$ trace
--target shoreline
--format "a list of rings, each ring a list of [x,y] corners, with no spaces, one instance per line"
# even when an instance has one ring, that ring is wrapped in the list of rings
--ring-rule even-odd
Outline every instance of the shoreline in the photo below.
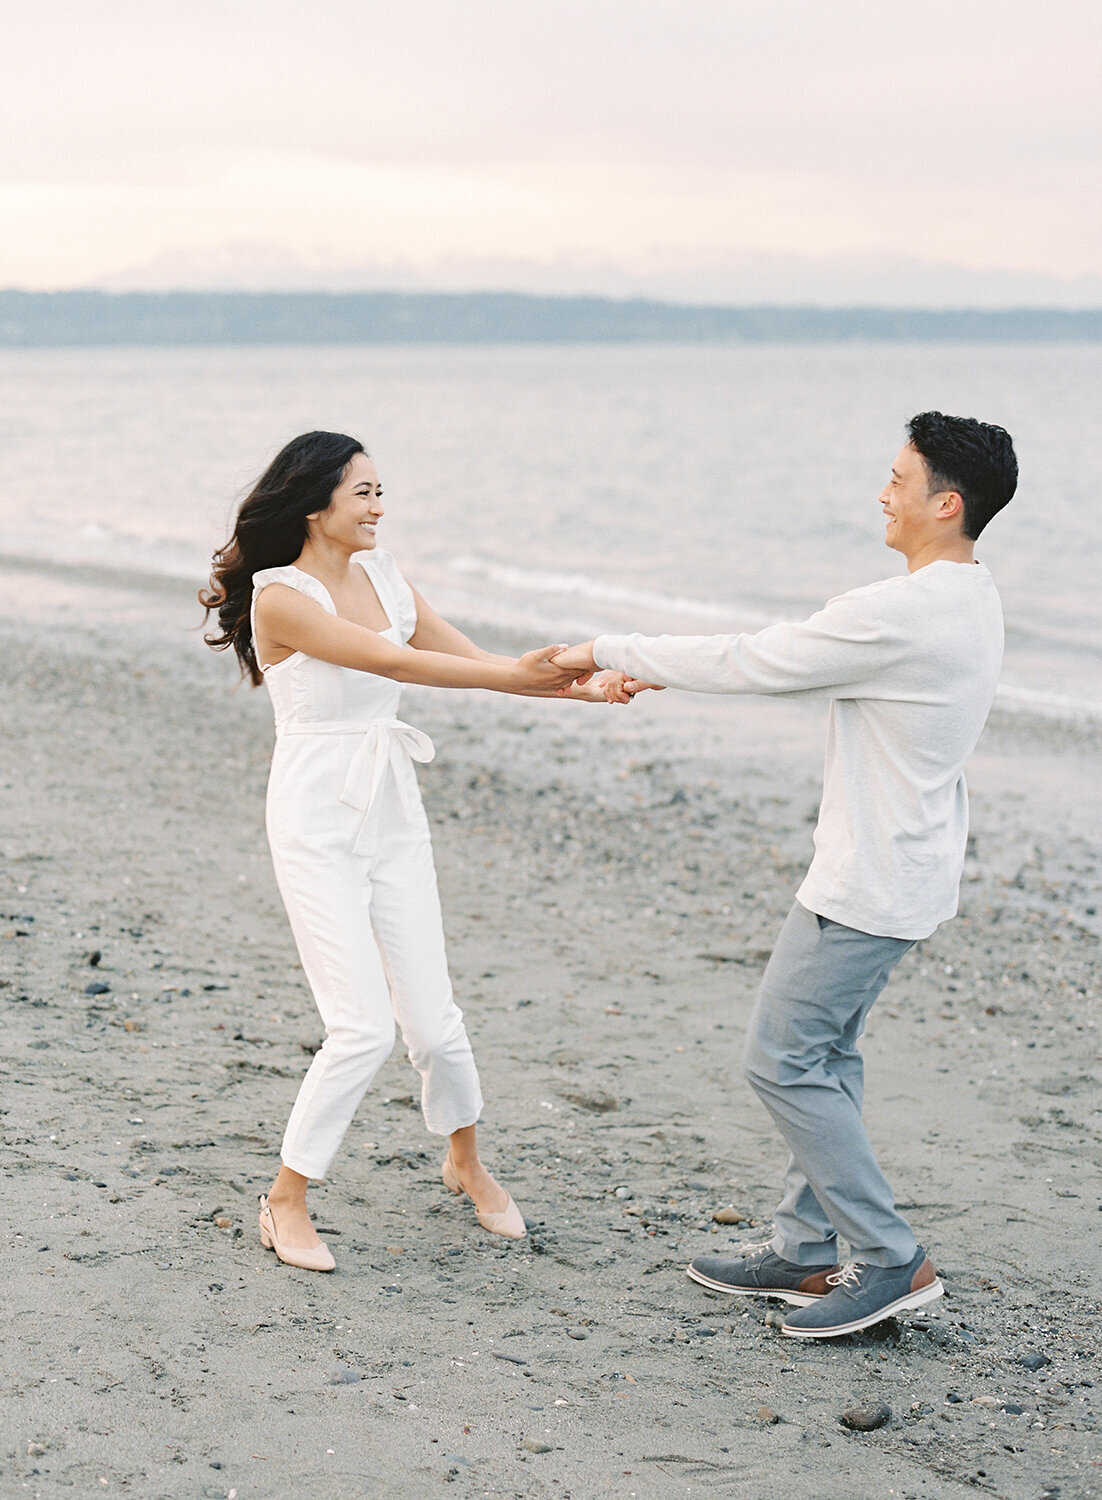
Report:
[[[736,1070],[741,1033],[764,961],[807,861],[821,758],[816,716],[760,714],[748,703],[704,734],[685,697],[623,711],[410,690],[404,711],[439,747],[421,780],[436,846],[452,970],[486,1091],[484,1153],[531,1223],[528,1242],[496,1243],[438,1183],[442,1143],[425,1134],[400,1046],[361,1107],[329,1182],[310,1194],[339,1266],[326,1278],[281,1267],[256,1241],[255,1196],[271,1179],[283,1121],[320,1032],[274,888],[262,828],[271,714],[263,693],[231,693],[232,667],[178,634],[179,601],[125,639],[107,609],[78,636],[58,618],[3,624],[3,882],[0,997],[13,1062],[4,1115],[9,1202],[1,1479],[13,1492],[245,1496],[400,1494],[450,1481],[459,1495],[686,1495],[704,1485],[765,1497],[783,1472],[788,1496],[984,1493],[1022,1500],[1058,1483],[1062,1500],[1102,1494],[1090,1367],[1097,1354],[1096,1203],[1086,1183],[1097,1144],[1098,915],[1102,852],[1087,815],[1101,759],[1096,731],[995,716],[972,768],[974,842],[958,917],[906,959],[876,1009],[867,1036],[869,1133],[950,1294],[927,1315],[814,1347],[783,1338],[762,1320],[771,1305],[710,1295],[683,1275],[690,1256],[766,1235],[783,1163],[780,1142]],[[845,1432],[837,1418],[851,1397],[888,1402],[891,1424],[871,1434]],[[744,1214],[738,1227],[713,1224],[721,1206]],[[1031,1372],[1019,1360],[1040,1351],[1050,1363]]]
[[[549,640],[579,640],[606,633],[701,633],[759,629],[779,619],[809,614],[818,602],[805,599],[739,609],[711,601],[630,588],[603,591],[595,578],[537,570],[530,574],[466,556],[448,563],[420,561],[417,581],[432,595],[443,613],[484,644],[513,655]],[[0,550],[0,616],[50,624],[78,614],[84,620],[100,620],[109,627],[147,614],[164,646],[175,656],[188,634],[198,635],[196,593],[203,579],[195,559],[176,549],[171,564],[154,570],[143,544],[99,535],[63,556]],[[1030,649],[1028,633],[1013,625],[1008,628],[1008,653],[995,704],[994,716],[1050,724],[1073,736],[1092,735],[1102,741],[1102,691],[1093,683],[1097,652],[1089,633],[1066,641],[1058,681]],[[548,583],[557,601],[526,597],[525,589]],[[473,578],[486,586],[481,597],[464,591],[464,582]],[[757,706],[777,715],[785,707],[774,700],[757,700]],[[602,599],[600,619],[585,611],[588,602]],[[118,545],[129,564],[119,562]],[[1069,677],[1069,662],[1078,664]]]

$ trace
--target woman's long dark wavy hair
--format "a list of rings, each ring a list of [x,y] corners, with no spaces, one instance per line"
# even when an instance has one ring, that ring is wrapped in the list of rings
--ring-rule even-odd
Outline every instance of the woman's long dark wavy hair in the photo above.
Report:
[[[307,539],[307,516],[327,508],[352,456],[366,451],[360,441],[342,434],[315,430],[292,439],[277,455],[240,506],[233,534],[228,543],[214,554],[209,588],[199,591],[199,601],[208,615],[216,611],[222,633],[204,635],[205,642],[217,651],[232,646],[240,662],[243,674],[256,686],[263,682],[252,636],[250,614],[254,574],[262,570],[295,562]]]

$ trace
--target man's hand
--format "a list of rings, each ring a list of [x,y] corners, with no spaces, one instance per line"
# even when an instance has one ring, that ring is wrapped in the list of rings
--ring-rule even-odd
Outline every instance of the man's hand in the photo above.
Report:
[[[562,649],[553,658],[554,666],[578,673],[574,686],[566,691],[565,695],[588,701],[600,701],[601,696],[609,703],[628,704],[637,693],[647,690],[662,691],[662,685],[645,682],[614,671],[599,671],[593,655],[594,641]],[[599,690],[599,697],[594,693],[594,689]]]
[[[559,659],[567,649],[560,645],[553,645],[529,652],[520,657],[512,666],[513,685],[511,690],[519,693],[555,691],[562,693],[579,677],[585,679],[588,675],[585,668],[575,668],[570,665],[563,665]]]
[[[554,658],[554,664],[562,670],[572,672],[575,677],[585,681],[589,675],[598,670],[593,655],[593,640],[582,645],[563,648]]]

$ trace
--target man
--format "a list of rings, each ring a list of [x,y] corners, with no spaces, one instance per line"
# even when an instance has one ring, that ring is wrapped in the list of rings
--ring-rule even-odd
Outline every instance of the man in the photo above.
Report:
[[[742,1055],[745,1073],[791,1151],[771,1243],[735,1259],[701,1256],[688,1267],[691,1278],[716,1291],[783,1298],[791,1305],[782,1330],[793,1337],[828,1338],[850,1333],[941,1296],[943,1287],[900,1213],[862,1125],[863,1072],[858,1042],[871,1007],[903,954],[956,912],[967,834],[967,798],[962,769],[977,742],[994,696],[1003,647],[1002,609],[991,575],[974,557],[974,542],[1016,491],[1017,465],[1010,436],[998,426],[928,411],[914,417],[880,500],[886,520],[885,543],[905,557],[908,572],[836,597],[803,624],[776,624],[756,634],[703,637],[604,636],[555,658],[560,666],[627,672],[630,692],[648,683],[689,690],[825,698],[830,702],[823,792],[813,860],[767,966]],[[839,1265],[838,1234],[849,1243],[849,1260]]]

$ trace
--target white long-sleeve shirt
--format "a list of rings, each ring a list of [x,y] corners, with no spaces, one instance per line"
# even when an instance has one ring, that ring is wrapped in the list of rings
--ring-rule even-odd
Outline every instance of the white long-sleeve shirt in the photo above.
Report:
[[[942,561],[837,596],[804,622],[775,624],[755,634],[704,636],[600,636],[593,647],[597,664],[646,681],[692,691],[830,699],[822,804],[814,838],[815,856],[796,899],[821,916],[874,935],[921,940],[956,912],[966,844],[968,812],[963,766],[976,745],[994,696],[1004,645],[1000,599],[987,566]]]

